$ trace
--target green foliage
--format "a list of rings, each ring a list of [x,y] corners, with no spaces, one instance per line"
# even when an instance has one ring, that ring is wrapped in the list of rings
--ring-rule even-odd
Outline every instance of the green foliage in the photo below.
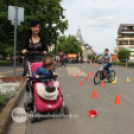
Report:
[[[114,65],[126,66],[126,63],[124,62],[118,62],[120,63],[113,62],[113,66]],[[128,61],[127,66],[132,67],[134,67],[134,63],[133,62],[129,62]]]
[[[21,22],[21,24],[17,29],[17,50],[20,50],[22,40],[26,33],[29,29],[30,24],[32,19],[37,19],[40,21],[41,27],[41,33],[45,36],[47,44],[47,45],[51,45],[52,43],[56,43],[60,32],[64,33],[64,32],[68,27],[68,20],[66,20],[64,15],[63,14],[63,8],[61,5],[61,1],[63,0],[29,0],[25,1],[15,0],[0,0],[0,34],[1,38],[0,45],[0,54],[6,54],[6,49],[13,46],[14,42],[14,26],[10,24],[12,22],[7,19],[8,13],[8,5],[16,6],[20,7],[24,7],[25,12],[24,21],[25,22]]]
[[[13,63],[13,61],[9,60],[0,60],[0,65],[12,65]]]
[[[119,53],[117,54],[119,59],[122,60],[120,59],[125,59],[129,60],[130,56],[130,51],[126,49],[121,49],[117,52]]]
[[[100,54],[96,56],[96,59],[100,58],[102,55],[103,54]]]
[[[80,47],[80,43],[79,42],[76,38],[75,36],[71,35],[67,36],[69,37],[64,36],[60,36],[58,39],[58,42],[56,46],[56,53],[58,53],[58,51],[62,51],[67,54],[70,53],[76,53],[80,52],[82,55],[82,48]],[[53,50],[53,53],[55,53],[55,47]]]
[[[5,51],[8,55],[8,56],[12,55],[13,57],[14,51],[14,47],[8,47]]]
[[[1,81],[0,82],[0,103],[3,103],[1,102],[6,101],[13,97],[18,89],[19,89],[20,85],[20,83],[19,82],[15,83],[5,83]]]
[[[50,50],[47,54],[47,56],[53,57],[51,56],[53,56],[53,52],[51,51]]]
[[[87,58],[90,59],[95,58],[95,56],[91,54],[90,55],[88,54]]]
[[[4,97],[0,95],[0,106],[3,101],[4,103]]]

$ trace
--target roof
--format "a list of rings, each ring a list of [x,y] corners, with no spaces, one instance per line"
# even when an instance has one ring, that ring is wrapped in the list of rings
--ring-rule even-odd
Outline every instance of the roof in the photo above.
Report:
[[[118,33],[122,33],[124,31],[128,31],[126,30],[121,29],[126,26],[127,27],[134,27],[134,24],[120,24],[118,31]],[[132,30],[130,31],[129,29],[128,32],[132,32]]]
[[[68,54],[68,57],[70,58],[74,58],[78,55],[76,54]]]

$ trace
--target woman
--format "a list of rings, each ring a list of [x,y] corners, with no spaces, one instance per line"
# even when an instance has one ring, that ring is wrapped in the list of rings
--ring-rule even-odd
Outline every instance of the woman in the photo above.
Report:
[[[38,20],[33,20],[31,23],[30,28],[28,33],[24,38],[22,42],[22,48],[21,53],[24,54],[28,53],[29,52],[38,52],[43,54],[46,55],[48,50],[47,47],[46,42],[44,37],[40,32],[40,25]]]
[[[46,43],[44,36],[40,33],[40,25],[38,20],[33,20],[31,23],[30,28],[27,34],[24,38],[22,42],[22,47],[21,52],[22,54],[26,54],[30,52],[36,53],[40,53],[46,55],[48,50],[46,44]],[[24,67],[23,77],[24,75],[25,77],[26,73],[27,67]]]

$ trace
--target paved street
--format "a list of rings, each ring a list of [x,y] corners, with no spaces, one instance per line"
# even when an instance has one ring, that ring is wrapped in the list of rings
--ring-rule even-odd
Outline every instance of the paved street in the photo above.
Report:
[[[0,76],[13,76],[13,66],[0,66]],[[16,76],[18,76],[22,75],[23,71],[23,67],[21,66],[17,66],[16,69]]]
[[[56,119],[52,119],[42,120],[41,122],[37,122],[33,124],[30,123],[30,120],[26,120],[25,124],[23,123],[22,127],[24,127],[23,132],[19,131],[22,129],[17,129],[22,125],[16,123],[16,125],[12,124],[10,127],[8,134],[12,134],[18,130],[19,134],[25,133],[28,134],[133,134],[134,130],[133,124],[134,122],[134,88],[133,90],[134,77],[133,73],[134,69],[124,70],[124,67],[120,67],[117,69],[116,67],[112,67],[116,72],[118,80],[116,84],[111,84],[107,82],[107,80],[104,81],[105,87],[101,89],[100,85],[94,85],[93,80],[93,76],[89,77],[89,81],[85,81],[85,77],[86,77],[88,72],[97,71],[98,65],[79,64],[73,65],[68,65],[63,68],[62,66],[60,71],[58,66],[56,69],[59,75],[58,79],[61,83],[61,88],[63,95],[65,104],[69,107],[71,118]],[[88,116],[88,112],[90,109],[94,109],[97,111],[97,115],[95,118],[91,118]],[[120,97],[121,105],[115,105],[114,103],[117,93]],[[94,99],[92,97],[92,93],[95,88],[97,92],[98,98]],[[83,82],[83,86],[78,85],[81,79]],[[130,82],[126,82],[127,77],[130,77]],[[75,77],[76,73],[80,75],[78,78]],[[74,76],[69,76],[72,71]],[[82,74],[80,74],[80,70],[82,70]],[[24,97],[22,101],[25,101]],[[70,70],[67,68],[70,67]],[[83,70],[83,66],[85,67]]]

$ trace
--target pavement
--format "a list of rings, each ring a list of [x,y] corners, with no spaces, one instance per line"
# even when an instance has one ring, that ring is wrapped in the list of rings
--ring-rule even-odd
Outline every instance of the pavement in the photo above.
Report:
[[[61,119],[57,118],[53,119],[42,120],[41,122],[36,122],[31,124],[29,118],[26,122],[20,123],[12,122],[12,123],[9,129],[8,134],[12,134],[16,133],[23,134],[114,134],[133,134],[134,132],[133,121],[134,123],[134,96],[133,98],[134,91],[133,86],[134,80],[133,69],[123,70],[126,68],[122,67],[116,68],[117,67],[112,67],[116,72],[118,80],[116,84],[112,84],[105,80],[104,81],[105,87],[100,87],[101,84],[95,85],[93,81],[93,76],[89,77],[89,81],[85,81],[85,77],[86,77],[88,72],[92,74],[92,71],[96,72],[99,67],[97,65],[81,64],[76,64],[72,65],[61,66],[56,66],[56,70],[59,75],[58,79],[61,83],[61,89],[63,96],[65,104],[69,107],[70,113],[70,117]],[[97,112],[97,116],[94,118],[88,117],[88,111],[94,108]],[[116,95],[119,95],[121,104],[117,105],[114,104]],[[93,90],[96,89],[98,97],[97,99],[92,98]],[[23,107],[23,103],[25,100],[25,94],[22,100],[19,105]],[[83,86],[78,85],[81,79],[83,82]],[[126,82],[127,77],[129,77],[130,82]],[[79,76],[77,79],[75,76],[78,72]],[[73,74],[73,76],[70,76],[71,71]],[[79,72],[82,70],[82,73]]]
[[[0,76],[13,76],[13,66],[0,66]],[[16,66],[16,76],[21,76],[23,72],[23,67],[21,66]]]

